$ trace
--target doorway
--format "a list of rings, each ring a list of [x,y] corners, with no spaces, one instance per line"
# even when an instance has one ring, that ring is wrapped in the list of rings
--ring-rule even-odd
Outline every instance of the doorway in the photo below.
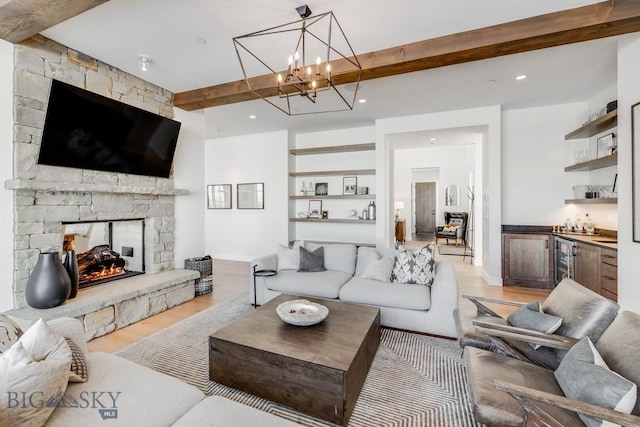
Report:
[[[436,226],[436,182],[415,182],[415,217],[414,221],[415,225],[415,233],[418,235],[433,234]]]

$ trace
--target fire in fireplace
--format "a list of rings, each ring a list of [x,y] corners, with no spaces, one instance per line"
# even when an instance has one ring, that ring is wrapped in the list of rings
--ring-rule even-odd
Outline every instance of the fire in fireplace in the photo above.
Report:
[[[144,273],[144,219],[139,219],[129,220],[71,223],[65,224],[63,247],[64,252],[75,247],[78,261],[79,279],[79,289],[111,281]]]

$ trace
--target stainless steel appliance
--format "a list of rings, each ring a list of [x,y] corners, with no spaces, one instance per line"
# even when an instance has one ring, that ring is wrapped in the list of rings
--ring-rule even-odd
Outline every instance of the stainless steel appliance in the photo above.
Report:
[[[556,236],[554,238],[555,278],[554,282],[556,285],[565,278],[574,278],[574,262],[576,254],[576,249],[575,242]]]

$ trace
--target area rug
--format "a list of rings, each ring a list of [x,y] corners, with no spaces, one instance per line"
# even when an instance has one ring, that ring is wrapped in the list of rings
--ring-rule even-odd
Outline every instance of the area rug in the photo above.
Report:
[[[455,341],[383,328],[380,346],[348,425],[356,427],[387,426],[477,426],[472,413],[464,366],[460,349]],[[248,303],[248,295],[243,295],[219,304],[128,346],[117,352],[119,356],[182,380],[197,387],[208,395],[219,395],[285,418],[306,426],[328,426],[333,425],[269,401],[208,380],[208,336],[221,327],[253,310]]]
[[[437,245],[439,255],[447,255],[464,256],[465,254],[470,257],[471,251],[464,246],[446,245]]]

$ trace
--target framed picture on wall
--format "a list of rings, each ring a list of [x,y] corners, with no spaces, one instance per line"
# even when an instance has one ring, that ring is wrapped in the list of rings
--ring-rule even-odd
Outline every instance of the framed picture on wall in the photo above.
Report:
[[[237,209],[264,209],[264,183],[245,183],[241,184],[237,184]]]
[[[207,185],[207,209],[232,209],[232,184],[217,184],[215,185]]]
[[[321,218],[322,212],[322,200],[310,200],[309,203],[309,218]]]
[[[343,180],[343,194],[346,195],[354,195],[356,194],[357,182],[357,177],[344,177]]]

